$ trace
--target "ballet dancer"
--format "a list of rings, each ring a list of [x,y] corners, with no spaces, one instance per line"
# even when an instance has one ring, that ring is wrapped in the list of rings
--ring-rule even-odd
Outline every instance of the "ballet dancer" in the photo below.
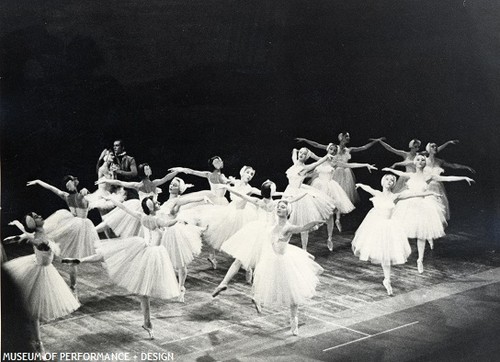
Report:
[[[386,289],[389,296],[393,294],[391,283],[391,265],[404,264],[411,253],[411,249],[405,232],[398,222],[391,218],[395,206],[398,201],[413,197],[438,196],[438,194],[430,191],[419,193],[411,194],[407,192],[401,193],[394,193],[393,190],[396,184],[396,176],[391,174],[387,174],[382,177],[381,181],[382,191],[376,190],[366,185],[359,183],[355,186],[362,189],[373,196],[370,200],[373,204],[373,208],[368,213],[357,230],[352,242],[352,249],[355,255],[362,261],[368,261],[382,266],[384,276],[383,285]]]
[[[26,240],[33,246],[34,254],[21,257],[6,262],[2,265],[19,288],[31,321],[34,333],[34,345],[35,351],[45,354],[40,329],[40,322],[45,322],[66,316],[80,307],[79,303],[64,280],[52,264],[55,255],[59,255],[59,246],[49,239],[44,229],[44,219],[38,214],[32,212],[23,217],[22,235],[11,238],[7,238],[6,242],[11,242],[17,240]],[[26,236],[30,233],[34,233],[33,239]]]
[[[302,226],[293,225],[287,220],[292,210],[290,203],[285,200],[281,200],[277,202],[276,212],[277,219],[270,232],[262,235],[268,239],[262,242],[271,245],[271,248],[265,248],[259,262],[256,266],[253,287],[253,301],[259,313],[261,306],[285,307],[290,308],[291,333],[298,336],[298,307],[314,296],[316,287],[319,282],[318,274],[324,270],[318,264],[314,262],[308,253],[295,246],[289,244],[290,239],[293,234],[301,233],[318,226],[325,221],[314,221]]]
[[[411,198],[398,202],[393,214],[393,219],[401,223],[409,239],[417,239],[417,248],[418,252],[417,269],[420,274],[424,272],[423,262],[425,250],[425,242],[428,241],[432,250],[433,248],[433,240],[441,237],[445,235],[444,228],[446,222],[442,208],[435,196],[429,196],[424,198]],[[412,193],[420,193],[428,191],[430,181],[435,181],[446,182],[465,181],[470,185],[474,180],[468,177],[456,176],[441,176],[423,172],[426,165],[426,156],[418,154],[413,161],[417,170],[413,173],[409,173],[387,168],[381,170],[391,172],[398,176],[407,177],[408,179],[407,183],[408,191]]]
[[[141,204],[142,212],[138,212],[118,202],[113,199],[109,199],[118,208],[140,221],[144,231],[144,237],[134,236],[121,239],[110,239],[105,242],[101,242],[94,255],[79,259],[67,258],[62,260],[63,263],[74,264],[104,262],[109,275],[115,284],[140,297],[144,321],[142,327],[148,332],[150,339],[154,339],[153,326],[151,321],[150,298],[172,299],[180,295],[179,287],[171,261],[166,248],[161,243],[163,228],[174,226],[177,220],[171,220],[155,215],[160,206],[153,196],[142,198]]]
[[[306,191],[306,195],[292,205],[292,212],[290,218],[291,223],[297,225],[304,225],[316,220],[323,220],[326,222],[334,212],[335,208],[335,203],[327,194],[319,190],[308,185],[303,184],[304,179],[310,175],[316,168],[333,157],[328,154],[311,164],[305,164],[311,152],[306,148],[301,148],[300,150],[294,149],[292,152],[292,159],[293,165],[285,172],[289,183],[283,194],[283,198],[292,197],[296,197]],[[301,241],[303,250],[307,250],[308,238],[308,230],[301,232]]]
[[[141,211],[141,200],[146,197],[152,195],[156,198],[161,191],[158,187],[174,178],[178,172],[170,172],[162,178],[151,180],[152,172],[152,168],[146,163],[138,165],[138,174],[141,179],[139,182],[128,182],[106,178],[102,178],[95,182],[98,185],[104,183],[108,185],[121,187],[135,190],[139,194],[139,199],[135,198],[125,200],[124,205],[128,208],[137,211]],[[120,208],[115,208],[110,212],[102,216],[103,220],[96,228],[99,233],[109,228],[119,237],[141,236],[143,232],[140,221],[127,213]]]
[[[355,179],[354,174],[351,168],[342,167],[340,165],[334,169],[333,179],[338,182],[347,194],[352,203],[355,204],[359,201],[359,196],[355,187]],[[350,134],[347,132],[343,132],[338,135],[339,144],[337,153],[335,158],[336,160],[347,164],[351,158],[351,153],[363,151],[367,150],[374,145],[378,141],[373,140],[363,146],[355,147],[347,147],[347,145],[350,141]],[[297,141],[302,141],[321,149],[326,149],[327,145],[322,144],[303,138],[296,138]]]

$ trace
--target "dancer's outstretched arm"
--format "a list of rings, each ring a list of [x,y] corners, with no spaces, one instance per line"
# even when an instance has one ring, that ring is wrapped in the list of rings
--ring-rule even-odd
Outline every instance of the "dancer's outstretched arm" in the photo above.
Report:
[[[441,160],[441,166],[455,169],[463,169],[467,170],[472,173],[476,173],[474,169],[468,166],[460,164],[447,162],[448,161]]]
[[[10,222],[9,221],[8,225],[15,226],[21,231],[21,234],[8,237],[7,237],[3,239],[5,244],[8,244],[16,242],[28,241],[28,242],[34,239],[34,232],[32,233],[28,233],[25,229],[23,224],[19,221],[15,220]]]
[[[377,170],[377,166],[376,168],[375,164],[361,163],[349,162],[347,163],[339,161],[336,161],[335,164],[341,167],[346,168],[364,168],[366,167],[371,174],[371,170]]]
[[[373,140],[377,141],[387,150],[401,157],[405,158],[407,153],[406,151],[396,149],[384,141],[385,139],[385,137],[381,137],[383,138],[375,139],[369,139],[373,141]]]
[[[129,182],[113,179],[103,178],[101,178],[94,183],[97,185],[105,183],[114,186],[122,187],[132,189],[136,189],[136,190],[140,188],[141,184],[140,182]]]
[[[49,184],[38,179],[36,180],[28,181],[26,186],[38,185],[52,192],[61,198],[65,200],[69,193],[63,191]]]
[[[459,140],[452,140],[448,141],[441,145],[437,147],[437,152],[439,152],[443,150],[443,149],[449,145],[454,145],[459,143]]]
[[[381,170],[384,171],[391,172],[398,176],[408,177],[412,177],[410,176],[415,173],[412,173],[404,172],[387,167],[386,167]]]
[[[418,193],[413,193],[409,191],[403,191],[403,192],[395,194],[396,196],[395,201],[405,200],[406,199],[420,197],[434,196],[438,198],[442,197],[441,196],[441,195],[435,192],[429,191]]]
[[[328,160],[334,159],[333,158],[333,156],[327,154],[318,160],[313,163],[305,165],[303,172],[307,173],[312,171],[318,166]]]
[[[391,168],[400,167],[406,167],[408,165],[413,163],[413,161],[409,161],[405,160],[404,161],[393,163],[395,164],[391,165]]]
[[[326,221],[313,221],[303,226],[291,225],[289,225],[285,231],[285,233],[290,233],[295,234],[307,231],[316,226],[324,223]]]
[[[140,220],[143,214],[143,213],[132,210],[125,206],[120,202],[119,202],[112,198],[107,195],[103,196],[104,199],[109,201],[117,207],[123,210],[135,218]]]
[[[360,188],[365,191],[369,193],[374,196],[378,193],[380,193],[380,191],[372,188],[372,187],[369,186],[361,183],[357,183],[355,186],[357,187],[355,188]]]
[[[472,178],[467,177],[463,176],[448,176],[432,175],[432,180],[444,182],[467,181],[466,182],[470,185],[475,182]]]
[[[179,172],[174,171],[170,171],[169,173],[164,176],[164,177],[159,179],[155,179],[152,181],[155,186],[159,186],[173,179],[178,173]]]
[[[305,138],[296,138],[294,139],[298,142],[304,142],[312,146],[317,148],[326,149],[327,145],[328,144],[321,144],[317,142],[310,140],[309,140]]]
[[[253,197],[250,196],[246,194],[243,194],[235,190],[234,187],[233,187],[226,185],[223,187],[225,188],[231,193],[257,206],[259,206],[259,203],[260,199]]]
[[[370,142],[363,146],[355,147],[349,147],[350,152],[357,152],[364,151],[368,149],[374,145],[375,143],[379,142],[380,139],[375,139],[371,141]]]

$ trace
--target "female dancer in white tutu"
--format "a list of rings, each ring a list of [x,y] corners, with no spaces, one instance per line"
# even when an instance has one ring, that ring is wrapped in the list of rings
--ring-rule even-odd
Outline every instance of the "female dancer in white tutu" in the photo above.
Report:
[[[359,200],[359,196],[355,187],[355,178],[352,169],[340,166],[336,167],[332,178],[339,183],[339,184],[344,190],[353,204],[357,203]],[[343,132],[338,135],[339,144],[337,153],[335,158],[336,160],[347,164],[351,158],[351,153],[356,152],[365,151],[375,144],[378,141],[373,140],[365,145],[358,147],[347,147],[347,145],[350,141],[350,134],[347,132]],[[297,138],[296,140],[305,142],[317,148],[325,149],[327,145],[322,144],[302,138]]]
[[[227,289],[229,283],[242,266],[246,271],[246,279],[247,283],[251,283],[253,275],[253,271],[260,257],[263,245],[262,242],[266,239],[263,234],[270,231],[270,227],[274,224],[276,206],[278,201],[272,199],[273,196],[279,196],[283,193],[276,192],[276,186],[274,182],[267,180],[261,186],[260,194],[264,198],[260,199],[243,194],[231,187],[225,187],[233,194],[253,204],[259,208],[259,216],[257,220],[248,223],[223,243],[221,250],[235,258],[235,259],[222,281],[216,288],[212,294],[214,298],[223,291]],[[293,199],[286,199],[290,204],[304,197],[305,193]]]
[[[347,163],[339,161],[336,157],[338,150],[338,146],[330,142],[326,148],[327,154],[334,156],[332,159],[317,167],[315,171],[317,177],[312,179],[311,186],[316,188],[324,192],[333,199],[336,207],[335,212],[335,224],[340,232],[342,231],[342,227],[340,219],[342,214],[346,214],[350,212],[355,208],[345,191],[333,178],[333,176],[337,167],[348,168],[359,168],[366,167],[369,171],[378,169],[374,166],[367,163],[355,163],[351,162]],[[334,221],[332,215],[327,222],[327,230],[328,234],[327,245],[329,250],[333,251],[333,243],[332,238]],[[316,160],[320,160],[318,156],[311,152],[310,157]]]
[[[42,217],[33,212],[26,215],[23,220],[24,226],[20,229],[29,233],[34,233],[34,237],[28,241],[33,245],[34,254],[14,259],[3,264],[4,268],[11,276],[20,289],[26,308],[33,323],[35,338],[35,350],[45,354],[40,331],[40,322],[44,322],[65,316],[78,309],[80,305],[73,295],[71,291],[52,263],[54,257],[59,251],[59,246],[49,239],[44,230],[44,221]]]
[[[215,251],[220,249],[227,239],[228,239],[246,224],[257,219],[258,215],[257,210],[252,204],[248,205],[247,200],[233,194],[232,200],[230,204],[213,211],[213,213],[208,220],[208,228],[204,235],[206,241],[211,247],[211,253],[208,260],[212,263],[214,269],[216,269],[217,262],[215,256]],[[232,179],[235,189],[242,194],[260,193],[260,190],[254,188],[248,184],[255,174],[255,170],[249,166],[243,166],[240,172],[241,180]],[[221,189],[225,190],[226,185],[222,185]]]
[[[52,192],[65,201],[70,211],[62,209],[57,211],[46,219],[45,224],[45,230],[48,237],[59,245],[61,257],[66,258],[80,258],[95,254],[95,243],[99,241],[99,237],[94,225],[87,217],[89,207],[89,203],[86,198],[88,192],[85,188],[78,192],[78,187],[79,183],[78,178],[69,175],[64,177],[63,181],[68,192],[65,192],[47,183],[40,180],[29,181],[26,186],[38,185]],[[73,266],[70,273],[70,287],[77,296],[76,288],[77,268]]]
[[[446,222],[442,208],[437,199],[433,196],[429,196],[424,198],[414,198],[403,200],[397,204],[392,218],[401,223],[409,239],[417,239],[417,248],[418,252],[417,267],[419,273],[423,273],[424,270],[423,263],[426,239],[433,249],[433,239],[439,238],[445,235],[444,226]],[[468,177],[456,176],[440,176],[423,172],[426,165],[426,157],[420,154],[415,157],[414,162],[416,169],[416,173],[408,173],[384,167],[383,171],[388,171],[400,176],[408,178],[407,185],[409,192],[415,193],[419,193],[428,191],[430,182],[434,180],[443,182],[464,181],[470,184],[475,181]]]
[[[405,232],[401,225],[395,220],[391,218],[396,202],[409,198],[415,197],[436,196],[437,194],[429,191],[427,192],[412,194],[408,192],[402,193],[394,193],[392,191],[397,183],[395,175],[387,174],[381,178],[382,191],[375,190],[369,186],[357,183],[356,187],[360,188],[372,195],[373,208],[368,213],[359,227],[356,232],[352,244],[352,249],[355,255],[362,261],[369,261],[375,264],[381,264],[383,270],[384,276],[383,284],[389,296],[393,294],[391,283],[391,265],[402,264],[406,263],[408,257],[411,253],[411,249]]]
[[[291,205],[285,200],[279,200],[276,209],[277,220],[269,232],[261,236],[268,238],[262,243],[272,245],[272,248],[264,248],[262,256],[256,267],[253,288],[253,299],[259,312],[261,305],[265,307],[289,307],[291,314],[291,330],[293,335],[298,335],[298,306],[304,303],[315,295],[315,290],[319,280],[318,276],[323,270],[318,264],[314,262],[308,253],[292,245],[288,245],[292,234],[301,233],[316,227],[325,221],[313,221],[303,226],[292,225],[288,220],[291,210]]]
[[[393,168],[400,166],[405,167],[405,172],[415,172],[415,167],[413,161],[419,150],[421,146],[421,141],[415,138],[410,141],[408,146],[410,150],[408,151],[400,150],[396,149],[387,143],[385,141],[385,136],[377,139],[370,139],[378,142],[387,150],[403,158],[403,161],[395,163],[390,167]],[[393,192],[398,192],[402,191],[406,189],[406,184],[407,178],[403,177],[399,177],[395,186]],[[440,151],[451,144],[456,144],[460,141],[456,140],[451,140],[438,147]]]
[[[133,189],[138,191],[139,195],[139,199],[129,199],[123,203],[126,207],[135,211],[141,211],[141,200],[148,196],[155,196],[162,191],[157,187],[171,180],[176,176],[177,172],[170,172],[162,178],[151,180],[152,170],[148,164],[144,163],[138,166],[138,175],[142,180],[138,182],[127,182],[113,179],[103,178],[99,179],[96,184],[104,183],[109,185]],[[120,208],[117,208],[102,216],[103,220],[96,228],[99,233],[109,228],[118,236],[122,237],[141,236],[143,232],[140,221],[127,213]]]
[[[157,215],[164,216],[169,220],[177,219],[178,221],[175,225],[165,229],[162,236],[161,243],[167,250],[171,260],[173,267],[178,273],[180,295],[179,296],[179,301],[184,302],[185,290],[185,281],[187,277],[187,266],[193,261],[194,257],[199,255],[201,251],[202,243],[201,235],[205,229],[196,226],[183,219],[180,209],[185,205],[202,201],[211,202],[207,197],[201,198],[192,197],[191,195],[181,196],[188,188],[194,185],[186,184],[180,177],[174,177],[169,186],[169,199],[161,205]]]
[[[475,170],[468,166],[455,163],[450,163],[446,161],[436,157],[436,155],[441,147],[437,147],[436,143],[428,143],[426,146],[426,151],[428,155],[426,161],[426,166],[425,171],[434,174],[438,176],[443,173],[445,167],[456,169],[463,169],[467,170],[472,173],[475,173]],[[444,185],[440,181],[432,180],[429,185],[429,189],[436,192],[441,195],[440,202],[443,206],[446,220],[450,220],[450,214],[449,203],[445,189]]]
[[[142,328],[148,332],[151,339],[154,339],[153,326],[151,322],[150,305],[150,297],[165,299],[178,297],[180,293],[178,284],[172,264],[166,249],[161,243],[163,228],[173,226],[177,221],[156,216],[159,206],[158,202],[152,196],[144,198],[141,202],[142,212],[138,212],[125,206],[125,203],[121,204],[112,199],[110,199],[117,207],[138,220],[144,228],[144,237],[135,236],[121,239],[111,239],[101,243],[95,255],[80,259],[63,259],[62,262],[72,264],[104,262],[109,275],[115,284],[124,288],[129,292],[140,296],[144,320]]]
[[[310,152],[306,147],[299,150],[294,149],[292,152],[292,160],[294,164],[285,172],[289,183],[283,194],[284,197],[296,197],[306,192],[306,195],[292,205],[292,213],[290,219],[291,223],[297,225],[305,225],[312,221],[321,220],[327,221],[335,211],[335,202],[325,193],[313,187],[303,184],[304,179],[309,176],[317,167],[333,157],[328,154],[317,161],[306,165],[305,161],[309,158]],[[308,238],[308,231],[302,231],[301,236],[302,249],[307,250]]]
[[[230,180],[221,172],[224,165],[223,160],[218,156],[213,156],[208,161],[210,171],[198,171],[183,167],[176,167],[169,169],[172,171],[183,173],[200,177],[207,179],[210,186],[210,191],[199,191],[200,194],[208,196],[214,205],[227,205],[228,201],[225,197],[226,190],[220,186],[230,183]]]

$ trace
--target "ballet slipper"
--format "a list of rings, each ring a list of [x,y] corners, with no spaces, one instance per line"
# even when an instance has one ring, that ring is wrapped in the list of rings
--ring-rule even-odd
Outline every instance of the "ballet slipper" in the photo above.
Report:
[[[327,241],[327,246],[329,250],[329,251],[333,251],[333,242],[331,237],[329,237]]]
[[[382,285],[383,283],[383,285],[386,289],[389,296],[393,295],[392,287],[390,281],[391,280],[385,279],[384,278]]]
[[[185,301],[185,295],[186,289],[185,287],[181,287],[180,290],[180,294],[178,298],[178,301],[184,303]]]
[[[68,264],[75,264],[77,265],[81,263],[81,261],[79,259],[75,258],[65,258],[61,260],[61,263]]]
[[[335,222],[335,224],[339,232],[342,232],[342,226],[340,220],[337,219]]]
[[[149,336],[150,339],[153,340],[155,339],[153,329],[151,326],[150,328],[145,326],[146,325],[142,325],[142,328],[148,332]]]
[[[252,284],[253,272],[254,271],[250,268],[249,267],[246,271],[246,281],[248,284]]]
[[[262,313],[262,308],[261,310],[260,302],[259,304],[256,300],[252,298],[252,302],[257,312],[260,314]]]
[[[424,271],[423,261],[419,259],[417,261],[417,269],[420,274],[422,274]]]
[[[221,292],[227,290],[227,285],[220,285],[217,287],[216,288],[212,294],[213,299],[214,298],[218,296]]]
[[[217,260],[214,258],[208,257],[207,259],[212,265],[212,267],[215,271],[217,268]]]
[[[296,316],[292,318],[291,319],[291,332],[294,336],[298,336],[299,335],[298,326],[298,317]]]

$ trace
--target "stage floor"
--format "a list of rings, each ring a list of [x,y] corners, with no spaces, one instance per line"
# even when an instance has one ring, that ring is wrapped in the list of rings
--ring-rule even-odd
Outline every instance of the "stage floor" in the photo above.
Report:
[[[446,237],[435,242],[434,250],[426,249],[425,272],[419,275],[416,266],[416,244],[412,243],[413,252],[407,264],[393,267],[392,284],[395,296],[388,297],[382,283],[383,275],[380,266],[359,261],[349,248],[354,232],[335,233],[335,249],[330,253],[326,247],[325,226],[310,235],[309,251],[324,268],[317,296],[299,309],[299,336],[290,335],[289,310],[266,309],[259,315],[251,302],[251,286],[245,283],[245,274],[242,269],[227,289],[215,299],[210,294],[223,278],[232,260],[220,252],[218,270],[212,270],[205,249],[189,268],[185,303],[152,299],[152,319],[156,340],[150,340],[142,327],[142,314],[138,298],[113,285],[101,264],[84,264],[79,267],[79,292],[81,308],[66,318],[42,324],[42,336],[47,352],[128,352],[133,360],[213,361],[217,360],[246,361],[370,360],[374,361],[447,360],[491,360],[500,350],[500,256],[482,229],[464,225],[448,228]],[[54,262],[63,277],[68,280],[69,266]],[[9,245],[6,252],[13,257],[17,249]],[[291,240],[296,246],[301,242],[295,237]]]

